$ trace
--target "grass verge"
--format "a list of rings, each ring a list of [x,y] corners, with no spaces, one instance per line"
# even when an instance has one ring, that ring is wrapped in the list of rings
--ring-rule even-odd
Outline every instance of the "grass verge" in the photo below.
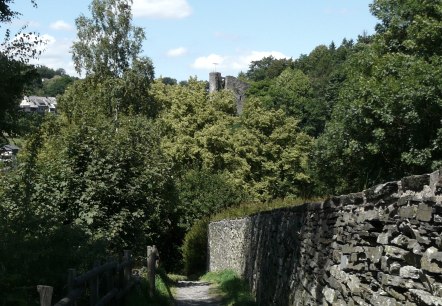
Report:
[[[220,272],[210,272],[201,277],[201,280],[217,284],[220,292],[218,292],[223,298],[223,305],[232,306],[252,306],[256,305],[253,297],[251,293],[248,285],[245,281],[238,277],[236,273],[231,270],[225,270]]]
[[[154,297],[150,299],[148,292],[148,284],[146,272],[144,270],[141,274],[141,280],[140,284],[135,287],[128,295],[125,300],[124,306],[137,306],[141,305],[160,306],[172,306],[175,304],[170,288],[170,280],[163,269],[159,269],[156,276],[155,283],[156,288]]]
[[[237,206],[233,206],[222,211],[212,216],[210,219],[211,222],[218,221],[226,219],[233,219],[245,217],[259,212],[268,211],[280,208],[288,207],[299,206],[305,203],[320,202],[324,200],[324,198],[313,198],[309,199],[299,198],[288,198],[286,199],[278,199],[266,202],[249,202],[243,203]]]

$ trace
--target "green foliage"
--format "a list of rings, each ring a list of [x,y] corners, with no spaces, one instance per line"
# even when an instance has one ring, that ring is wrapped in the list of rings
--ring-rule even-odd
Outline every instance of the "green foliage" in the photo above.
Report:
[[[186,275],[190,276],[201,275],[206,272],[207,266],[207,241],[208,233],[207,235],[209,220],[208,218],[204,218],[195,222],[188,232],[185,235],[182,247],[182,251],[184,267],[184,271]]]
[[[350,56],[345,66],[346,79],[340,87],[332,117],[324,133],[318,138],[313,167],[317,179],[322,181],[324,192],[345,192],[359,190],[382,181],[397,179],[405,175],[428,172],[441,164],[441,156],[439,136],[441,127],[440,118],[442,110],[440,84],[441,42],[440,37],[441,3],[432,1],[401,1],[377,0],[371,6],[372,13],[382,21],[377,27],[377,33],[369,42],[356,45],[357,52]]]
[[[45,66],[36,66],[35,68],[37,76],[31,81],[33,82],[27,84],[24,90],[24,93],[29,96],[38,96],[55,97],[64,93],[64,92],[68,86],[78,79],[78,78],[67,75],[65,71],[61,68],[56,70],[49,68]]]
[[[0,23],[4,23],[9,22],[14,18],[16,18],[20,13],[12,9],[10,5],[14,3],[14,0],[0,0]],[[35,7],[37,6],[37,2],[34,0],[30,0],[30,3]]]
[[[22,94],[26,84],[30,83],[38,77],[34,68],[23,63],[9,58],[2,53],[0,53],[0,71],[2,72],[0,75],[0,101],[2,101],[0,105],[0,133],[7,133],[13,135],[18,133],[14,119],[17,115],[17,111]]]
[[[41,96],[54,97],[61,95],[65,92],[66,88],[76,80],[76,78],[67,75],[63,75],[61,76],[57,75],[50,79],[45,80],[43,81],[40,89],[34,89],[33,95]]]
[[[142,42],[145,38],[145,34],[143,29],[132,25],[132,15],[131,10],[132,0],[93,0],[89,8],[91,12],[92,16],[89,18],[82,15],[76,19],[77,33],[78,38],[74,43],[72,47],[73,58],[76,71],[80,73],[85,70],[86,75],[95,74],[102,76],[121,76],[125,70],[129,68],[138,57],[142,50]]]
[[[312,143],[311,137],[300,131],[297,120],[292,117],[286,116],[284,111],[265,108],[258,99],[248,99],[241,118],[241,124],[235,134],[235,152],[247,166],[242,174],[249,185],[253,198],[263,200],[296,196],[304,196],[308,194],[310,180],[307,174],[308,156]]]
[[[239,203],[244,200],[246,196],[241,186],[237,186],[232,183],[228,174],[224,173],[213,173],[207,170],[199,170],[191,169],[183,174],[177,183],[177,188],[179,199],[180,220],[180,225],[188,230],[195,221],[218,212],[228,207]]]
[[[62,213],[51,205],[50,198],[44,203],[35,198],[35,191],[39,189],[41,181],[38,180],[38,172],[35,166],[38,152],[42,144],[42,139],[35,134],[29,139],[17,168],[0,174],[0,230],[2,234],[0,238],[0,284],[1,300],[20,300],[26,305],[32,304],[34,295],[27,292],[21,292],[19,288],[35,287],[36,284],[50,284],[57,288],[57,293],[61,294],[61,288],[65,281],[66,269],[74,267],[82,270],[96,258],[104,255],[105,251],[102,241],[98,239],[94,240],[78,226],[74,224],[66,224]]]
[[[442,4],[440,1],[424,0],[406,0],[402,1],[386,0],[375,0],[370,6],[371,11],[381,22],[377,24],[376,29],[379,34],[377,38],[380,46],[386,52],[399,52],[427,57],[435,54],[442,55]]]
[[[250,291],[249,285],[237,275],[234,271],[228,270],[217,272],[210,272],[204,275],[200,280],[216,283],[223,294],[223,305],[240,306],[251,306],[256,304],[252,295]]]
[[[3,31],[4,35],[3,40],[0,44],[0,113],[0,134],[6,133],[10,135],[18,134],[14,120],[23,91],[28,83],[32,83],[38,76],[34,67],[27,64],[31,58],[35,58],[40,54],[36,47],[42,44],[42,40],[34,33],[25,33],[25,26],[14,35],[12,35],[9,29]],[[21,14],[10,7],[15,2],[10,0],[0,0],[0,29],[4,24],[9,23]],[[36,6],[36,1],[32,0],[29,2]]]
[[[56,70],[53,69],[45,66],[43,65],[36,67],[37,72],[43,80],[44,79],[50,79],[55,77],[56,76],[62,76],[66,75],[66,74],[65,70],[61,68]]]
[[[207,95],[204,83],[191,80],[188,86],[168,86],[156,82],[153,88],[156,98],[165,106],[161,116],[164,132],[162,144],[165,151],[172,159],[177,169],[184,171],[195,168],[215,172],[222,172],[229,176],[229,180],[236,186],[242,186],[253,199],[265,199],[298,195],[308,193],[309,179],[306,173],[307,162],[312,139],[300,130],[296,119],[286,116],[283,110],[268,109],[260,99],[248,99],[241,117],[236,116],[234,95],[227,91]]]
[[[249,67],[249,69],[246,73],[247,80],[256,81],[261,81],[274,78],[280,75],[281,72],[288,68],[293,66],[293,59],[277,59],[272,56],[269,56],[257,61],[252,61]]]
[[[176,79],[169,77],[161,77],[159,80],[163,83],[167,85],[176,85],[178,84]]]
[[[135,251],[133,244],[141,248],[148,243],[153,242],[170,229],[170,222],[164,222],[172,211],[173,186],[168,166],[158,147],[158,134],[151,122],[141,117],[128,117],[120,116],[118,130],[112,121],[98,117],[93,121],[86,119],[76,123],[54,122],[50,125],[45,126],[45,142],[38,159],[37,167],[39,175],[34,183],[38,189],[34,190],[34,198],[38,202],[62,211],[66,222],[80,225],[84,231],[98,239],[106,239],[116,250],[129,247]],[[59,129],[55,133],[50,130]]]
[[[27,26],[23,26],[17,33],[13,34],[11,32],[7,27],[2,33],[4,33],[3,41],[0,43],[1,49],[0,55],[12,60],[17,61],[23,64],[28,63],[30,59],[35,59],[42,53],[36,48],[46,43],[34,32],[25,32]],[[12,20],[20,16],[20,13],[11,9],[11,5],[15,2],[12,0],[0,0],[0,29],[5,24],[12,22]],[[36,1],[30,0],[34,7],[36,7]]]
[[[288,68],[282,72],[279,76],[274,79],[269,89],[269,103],[272,108],[284,110],[287,115],[298,119],[300,127],[303,131],[310,135],[316,136],[322,131],[324,123],[327,117],[327,109],[319,99],[314,99],[312,83],[310,79],[300,70],[295,70]]]
[[[311,136],[316,137],[322,133],[326,123],[329,119],[337,98],[337,93],[346,76],[342,68],[349,55],[353,53],[355,49],[351,41],[344,40],[337,49],[333,42],[329,47],[322,45],[318,46],[308,55],[302,55],[294,61],[281,60],[277,67],[284,68],[276,73],[269,74],[265,77],[253,78],[251,85],[247,92],[247,97],[259,98],[263,104],[270,108],[285,110],[287,116],[292,116],[298,120],[301,130]],[[279,61],[266,58],[259,62],[261,69],[255,65],[246,73],[254,75],[258,71],[267,71],[262,67],[271,67]]]
[[[83,120],[85,116],[90,116],[91,120],[99,116],[104,116],[110,118],[114,118],[116,125],[118,122],[118,116],[122,114],[142,114],[152,118],[156,116],[159,110],[159,105],[152,98],[150,91],[150,77],[139,73],[137,66],[133,68],[126,70],[122,78],[114,77],[103,78],[94,76],[88,77],[82,80],[78,80],[67,89],[64,95],[59,98],[58,102],[59,110],[65,114],[69,120],[74,122]]]
[[[434,57],[429,61],[413,56],[397,53],[380,56],[368,49],[354,57],[354,65],[359,68],[352,71],[352,75],[341,90],[339,100],[332,118],[325,132],[318,140],[316,164],[320,170],[320,176],[332,186],[341,186],[335,189],[339,192],[361,189],[381,181],[395,179],[406,174],[427,172],[431,170],[431,166],[434,161],[440,160],[441,154],[439,147],[435,145],[440,124],[442,109],[440,90],[440,57]]]

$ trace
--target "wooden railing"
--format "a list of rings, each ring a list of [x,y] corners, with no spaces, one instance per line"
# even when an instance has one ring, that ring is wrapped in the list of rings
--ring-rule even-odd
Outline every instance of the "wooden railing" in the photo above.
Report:
[[[69,269],[68,274],[68,294],[62,299],[55,304],[55,306],[75,305],[78,300],[83,297],[86,291],[88,291],[89,297],[89,304],[93,306],[114,305],[118,304],[129,291],[134,284],[134,280],[131,277],[133,260],[130,251],[124,251],[124,255],[121,264],[114,260],[109,260],[103,264],[97,262],[92,269],[79,276],[76,275],[76,269]],[[37,289],[40,295],[40,306],[51,306],[53,287],[38,285]]]

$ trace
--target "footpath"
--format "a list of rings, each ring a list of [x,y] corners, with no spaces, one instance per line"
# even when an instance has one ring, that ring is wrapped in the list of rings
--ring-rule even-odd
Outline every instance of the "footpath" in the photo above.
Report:
[[[210,292],[211,284],[206,282],[184,281],[179,281],[176,287],[175,299],[176,301],[176,306],[221,306],[221,297],[217,296]]]

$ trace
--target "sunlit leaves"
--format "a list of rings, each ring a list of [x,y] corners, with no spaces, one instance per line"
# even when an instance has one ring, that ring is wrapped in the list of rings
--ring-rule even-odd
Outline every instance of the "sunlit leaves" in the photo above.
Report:
[[[144,29],[131,25],[132,17],[131,8],[132,0],[93,0],[90,6],[92,17],[87,17],[82,15],[76,19],[77,33],[77,38],[72,47],[72,51],[75,68],[78,73],[85,72],[87,76],[91,74],[121,76],[125,70],[129,68],[138,57],[142,50],[142,42],[145,37]]]
[[[162,143],[166,153],[170,155],[178,169],[184,171],[195,168],[217,172],[226,172],[230,174],[230,180],[239,184],[248,192],[252,199],[266,200],[271,198],[301,195],[309,181],[306,171],[308,155],[311,145],[311,138],[300,131],[297,120],[287,115],[284,110],[268,109],[260,99],[248,98],[242,115],[238,117],[235,110],[235,101],[233,95],[227,91],[210,94],[206,93],[204,84],[190,79],[189,86],[173,86],[156,83],[154,87],[155,96],[166,105],[160,120],[164,123],[165,134]]]

